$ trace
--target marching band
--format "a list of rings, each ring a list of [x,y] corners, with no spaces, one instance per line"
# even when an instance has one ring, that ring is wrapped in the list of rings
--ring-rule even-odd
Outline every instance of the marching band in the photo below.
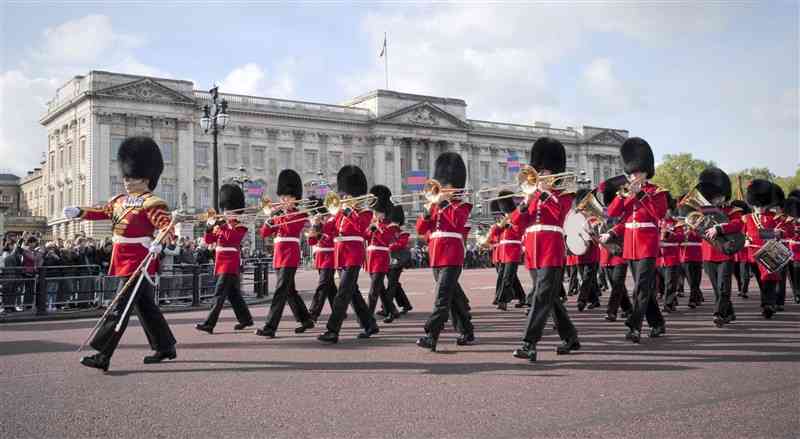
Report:
[[[730,177],[722,170],[711,166],[700,173],[696,184],[688,194],[672,194],[650,181],[656,175],[653,151],[644,138],[628,138],[619,149],[626,174],[603,181],[595,188],[578,190],[576,175],[566,171],[566,151],[557,139],[542,137],[531,148],[529,165],[522,166],[515,183],[473,192],[466,188],[466,166],[460,154],[445,151],[436,159],[433,173],[421,192],[393,196],[387,186],[375,185],[368,191],[367,177],[359,167],[347,164],[338,171],[335,189],[324,197],[303,199],[303,181],[293,169],[281,170],[277,180],[278,203],[265,199],[258,208],[246,208],[242,188],[227,184],[219,189],[220,215],[213,211],[197,216],[169,212],[166,203],[154,195],[164,163],[158,145],[148,137],[131,137],[120,145],[117,156],[126,191],[99,208],[67,207],[65,217],[87,221],[112,220],[113,250],[110,273],[124,278],[113,301],[86,341],[98,352],[81,359],[82,365],[106,371],[132,313],[136,311],[154,354],[143,358],[148,364],[176,358],[175,338],[155,302],[153,289],[161,244],[179,221],[205,220],[204,242],[217,245],[214,272],[217,277],[214,303],[206,319],[195,328],[212,335],[226,299],[231,303],[240,331],[255,324],[240,291],[241,243],[248,230],[242,218],[251,215],[266,217],[258,232],[274,242],[273,261],[277,282],[264,325],[254,334],[274,339],[287,302],[297,322],[296,334],[314,328],[327,301],[331,311],[324,332],[317,339],[323,343],[336,344],[349,306],[353,307],[362,331],[357,338],[366,340],[379,332],[376,313],[387,325],[413,309],[399,279],[409,260],[410,234],[402,229],[406,221],[404,204],[425,204],[414,225],[418,239],[427,241],[436,302],[416,345],[434,352],[448,319],[458,333],[457,346],[477,344],[468,296],[459,283],[474,204],[488,202],[495,222],[475,234],[478,245],[489,252],[498,273],[493,304],[505,312],[513,299],[519,308],[529,307],[520,346],[512,356],[536,362],[538,345],[551,315],[561,341],[555,353],[568,354],[581,348],[578,332],[567,311],[564,283],[567,266],[576,277],[578,313],[600,306],[599,275],[608,281],[610,292],[604,319],[613,323],[621,310],[628,341],[640,343],[643,324],[646,319],[651,339],[666,334],[666,315],[677,311],[685,278],[689,289],[688,309],[695,309],[703,303],[700,281],[704,271],[714,291],[713,325],[720,328],[737,320],[731,299],[732,279],[736,275],[742,299],[747,297],[750,274],[759,286],[762,317],[768,319],[784,308],[787,281],[800,304],[800,189],[786,194],[773,182],[756,178],[733,200]],[[310,246],[319,281],[309,309],[294,286],[303,235]],[[516,273],[521,263],[528,270],[533,286],[527,297]],[[362,267],[371,277],[367,302],[357,288]],[[625,285],[629,270],[634,282],[631,297]]]

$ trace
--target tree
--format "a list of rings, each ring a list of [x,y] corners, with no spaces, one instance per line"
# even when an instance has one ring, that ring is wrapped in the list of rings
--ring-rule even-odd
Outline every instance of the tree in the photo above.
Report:
[[[794,176],[780,177],[776,176],[768,168],[749,168],[731,175],[733,192],[733,198],[740,198],[739,187],[740,180],[742,185],[741,192],[741,198],[743,199],[746,192],[746,188],[750,181],[754,179],[764,179],[775,182],[787,193],[794,189],[800,187],[800,169],[797,170]]]
[[[662,187],[668,190],[674,197],[678,197],[686,193],[696,185],[699,174],[705,169],[709,167],[715,166],[714,161],[706,161],[693,158],[692,153],[683,153],[679,154],[666,154],[662,163],[657,166],[655,175],[652,181]]]

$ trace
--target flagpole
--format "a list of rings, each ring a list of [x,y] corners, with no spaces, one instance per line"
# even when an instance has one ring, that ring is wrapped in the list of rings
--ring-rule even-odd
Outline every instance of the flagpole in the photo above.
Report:
[[[388,47],[387,32],[385,32],[384,45],[385,70],[385,86],[387,90],[389,89],[388,58]]]

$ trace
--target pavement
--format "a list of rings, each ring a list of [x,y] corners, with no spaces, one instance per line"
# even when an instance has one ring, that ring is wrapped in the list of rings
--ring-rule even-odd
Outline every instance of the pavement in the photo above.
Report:
[[[193,311],[166,316],[179,342],[177,360],[155,365],[141,364],[150,349],[134,318],[106,374],[80,366],[77,348],[94,324],[94,319],[0,324],[0,438],[187,437],[283,438],[578,438],[594,437],[653,438],[795,438],[800,436],[800,305],[787,303],[786,310],[767,322],[759,316],[757,292],[748,300],[734,297],[738,321],[720,330],[711,323],[713,297],[707,289],[705,305],[689,311],[684,297],[678,312],[668,315],[667,335],[658,339],[644,338],[639,346],[625,341],[623,323],[603,321],[604,307],[579,313],[571,297],[568,310],[580,333],[582,350],[567,356],[556,356],[557,334],[549,329],[540,345],[539,361],[533,364],[512,358],[524,326],[524,310],[500,311],[491,306],[495,275],[492,270],[464,270],[461,283],[470,297],[479,345],[458,348],[450,324],[439,342],[441,353],[430,353],[413,345],[433,305],[431,270],[408,270],[401,279],[416,309],[393,324],[381,324],[381,333],[368,340],[356,340],[358,329],[351,310],[337,346],[324,346],[316,341],[327,317],[327,305],[318,328],[297,336],[288,308],[276,339],[262,339],[247,331],[234,331],[232,310],[226,309],[214,335],[196,332],[192,326],[203,319],[206,311]],[[300,272],[297,281],[298,290],[312,289],[316,280],[314,272]],[[252,307],[254,317],[263,322],[265,304]],[[361,274],[361,291],[367,293],[368,276]],[[520,270],[520,277],[528,288],[528,275]]]

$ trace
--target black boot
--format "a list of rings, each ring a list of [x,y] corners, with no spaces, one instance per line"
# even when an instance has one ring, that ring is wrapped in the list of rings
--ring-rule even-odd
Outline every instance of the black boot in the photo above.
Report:
[[[385,317],[387,316],[387,312],[384,310],[378,310],[380,311],[376,312],[376,315],[383,317]]]
[[[234,330],[242,330],[247,328],[248,327],[253,326],[254,323],[251,321],[248,323],[238,323],[234,326]]]
[[[473,345],[477,343],[476,339],[474,335],[475,334],[462,334],[457,338],[456,342],[458,346],[464,346]]]
[[[499,302],[497,305],[497,309],[504,311],[507,311],[507,304],[503,302]]]
[[[409,307],[403,307],[401,310],[401,314],[406,314],[412,310],[414,308],[411,306],[407,306]]]
[[[665,334],[665,325],[661,325],[651,328],[649,335],[650,338],[655,338],[660,337]]]
[[[640,343],[641,338],[640,333],[640,331],[633,329],[629,327],[626,333],[626,339],[636,344]]]
[[[537,358],[537,354],[535,346],[531,343],[525,341],[522,346],[514,351],[512,354],[515,358],[526,359],[531,362],[535,362]]]
[[[259,336],[271,338],[275,338],[276,334],[274,330],[266,328],[260,328],[262,329],[257,329],[254,333]]]
[[[436,348],[438,340],[438,338],[430,335],[425,336],[421,337],[417,340],[416,345],[424,349],[428,349],[432,352],[436,352]]]
[[[357,337],[359,339],[365,339],[369,338],[373,335],[379,333],[379,328],[376,324],[375,326],[366,329],[359,333]]]
[[[766,319],[771,319],[775,312],[774,307],[773,305],[764,305],[762,309],[762,316]]]
[[[213,334],[213,329],[215,328],[207,324],[203,323],[201,324],[197,324],[196,323],[195,328],[199,331],[205,332],[209,334]]]
[[[297,334],[303,333],[308,329],[310,329],[314,327],[314,323],[312,320],[308,320],[304,322],[303,322],[300,326],[296,327],[294,331]]]
[[[558,355],[562,355],[571,353],[572,351],[576,351],[580,349],[580,345],[579,341],[576,336],[574,339],[565,340],[556,348],[556,352]]]
[[[587,308],[590,309],[592,309],[600,307],[600,302],[593,302],[589,304]]]
[[[107,372],[110,365],[110,358],[103,354],[98,353],[93,355],[84,357],[80,360],[81,364],[87,367],[99,369]]]
[[[724,326],[725,322],[725,320],[722,316],[716,315],[715,315],[713,319],[713,323],[714,323],[716,327],[720,328]]]
[[[614,313],[607,313],[606,317],[605,315],[605,320],[609,322],[613,322],[617,320],[617,315]]]
[[[143,362],[145,364],[152,364],[159,363],[167,359],[172,360],[176,358],[176,351],[173,347],[170,351],[157,351],[152,355],[144,357]]]
[[[577,304],[577,309],[579,312],[583,312],[586,307],[586,302],[582,301],[578,301]]]
[[[317,339],[323,343],[334,344],[338,343],[338,334],[333,332],[328,331],[318,337]]]
[[[396,319],[400,317],[400,314],[399,313],[395,314],[387,314],[383,321],[385,323],[391,323]]]

